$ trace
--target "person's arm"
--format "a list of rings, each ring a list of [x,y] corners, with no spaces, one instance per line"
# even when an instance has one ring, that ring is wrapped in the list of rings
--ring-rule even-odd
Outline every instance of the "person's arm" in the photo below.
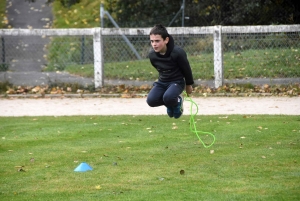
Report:
[[[179,50],[178,60],[178,64],[181,69],[183,74],[185,78],[186,85],[186,89],[185,89],[187,94],[191,94],[193,90],[193,86],[192,86],[194,83],[192,72],[189,62],[187,58],[187,56],[184,50],[182,49]]]

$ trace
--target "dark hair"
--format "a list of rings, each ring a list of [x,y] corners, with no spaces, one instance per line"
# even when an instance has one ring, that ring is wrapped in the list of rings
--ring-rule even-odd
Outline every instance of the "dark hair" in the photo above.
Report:
[[[150,35],[161,35],[163,39],[167,39],[165,38],[170,36],[169,35],[167,29],[163,26],[164,25],[159,24],[155,25],[152,29],[151,28]]]

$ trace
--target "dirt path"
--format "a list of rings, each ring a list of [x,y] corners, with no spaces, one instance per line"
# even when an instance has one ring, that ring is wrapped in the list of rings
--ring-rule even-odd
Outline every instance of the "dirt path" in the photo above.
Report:
[[[12,98],[8,99],[0,99],[0,116],[59,116],[82,115],[166,115],[166,111],[165,107],[152,108],[147,105],[145,98],[132,98],[128,99],[124,98],[59,98],[29,99]],[[209,97],[203,98],[192,98],[197,103],[199,110],[198,115],[213,115],[218,114],[222,115],[239,114],[243,114],[247,115],[254,114],[296,115],[300,115],[300,97],[221,97]],[[184,101],[184,108],[185,110],[184,115],[188,115],[190,110],[190,102]]]

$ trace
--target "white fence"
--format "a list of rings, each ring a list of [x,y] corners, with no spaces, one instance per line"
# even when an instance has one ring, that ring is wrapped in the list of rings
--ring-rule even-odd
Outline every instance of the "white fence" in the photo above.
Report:
[[[103,71],[104,63],[103,36],[115,35],[138,36],[143,35],[148,36],[151,28],[124,28],[120,29],[102,28],[92,28],[88,29],[0,29],[0,36],[79,36],[86,35],[93,36],[93,47],[94,69],[94,76],[95,88],[102,87],[104,83],[104,76]],[[216,88],[223,85],[224,81],[223,48],[223,42],[222,34],[231,33],[237,34],[242,33],[276,33],[281,32],[285,33],[294,32],[300,33],[300,25],[273,25],[269,26],[223,26],[201,27],[172,27],[168,28],[169,34],[184,35],[198,34],[213,35],[213,47],[214,55],[213,59],[214,71],[214,84]]]

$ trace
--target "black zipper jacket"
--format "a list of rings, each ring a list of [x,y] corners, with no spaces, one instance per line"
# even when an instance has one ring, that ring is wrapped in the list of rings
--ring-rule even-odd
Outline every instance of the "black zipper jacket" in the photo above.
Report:
[[[186,53],[183,49],[178,46],[174,44],[174,40],[172,36],[170,34],[169,37],[169,41],[167,45],[167,52],[163,55],[153,50],[150,51],[149,56],[150,61],[153,66],[159,73],[159,80],[163,82],[168,82],[180,80],[184,78],[185,80],[186,85],[193,85],[194,83],[193,77],[191,69]]]

